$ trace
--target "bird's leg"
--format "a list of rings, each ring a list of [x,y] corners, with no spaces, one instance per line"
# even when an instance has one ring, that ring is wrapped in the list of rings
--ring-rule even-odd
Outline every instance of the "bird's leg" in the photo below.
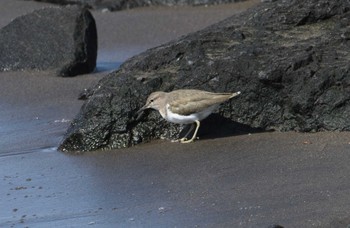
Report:
[[[186,137],[185,137],[181,139],[180,140],[181,143],[189,143],[193,141],[196,137],[198,130],[200,126],[200,122],[197,120],[195,122],[196,124],[196,128],[194,133],[191,139],[190,140],[186,140]],[[192,124],[191,130],[192,132],[193,126]],[[186,136],[188,135],[187,133]]]
[[[193,130],[194,126],[194,123],[193,125],[192,123],[190,128],[185,135],[185,136],[179,139],[173,140],[170,142],[180,142],[188,140],[187,139],[187,137],[192,130]]]
[[[191,126],[187,133],[186,133],[184,137],[178,140],[176,140],[182,142],[187,140],[187,137],[193,129],[194,128],[194,124],[191,124]]]

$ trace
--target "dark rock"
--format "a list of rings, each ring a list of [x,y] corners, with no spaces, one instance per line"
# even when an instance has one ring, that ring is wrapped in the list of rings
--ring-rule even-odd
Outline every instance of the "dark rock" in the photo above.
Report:
[[[218,114],[223,118],[256,128],[269,129],[284,131],[312,131],[335,130],[350,131],[350,40],[343,36],[350,32],[350,1],[336,0],[294,0],[290,1],[279,1],[261,4],[255,8],[173,42],[149,50],[125,62],[118,71],[110,74],[100,81],[93,89],[91,95],[70,127],[60,147],[64,151],[85,151],[103,148],[112,148],[127,147],[156,138],[177,136],[180,130],[178,125],[166,123],[156,111],[149,111],[137,122],[134,117],[135,113],[144,103],[148,95],[155,90],[169,91],[182,88],[193,88],[219,92],[232,92],[240,90],[243,94],[221,105]],[[218,124],[212,124],[211,128],[217,128]]]
[[[73,4],[82,5],[94,9],[107,9],[111,11],[114,11],[134,8],[138,7],[151,6],[167,6],[190,5],[194,6],[201,5],[211,5],[236,2],[243,1],[245,0],[127,0],[129,1],[121,0],[65,0],[36,0],[34,1],[46,2],[63,5]]]
[[[75,6],[73,7],[60,7],[40,9],[26,15],[17,18],[0,30],[0,71],[25,70],[51,70],[62,76],[72,76],[91,72],[95,69],[97,53],[97,35],[95,21],[89,10]]]

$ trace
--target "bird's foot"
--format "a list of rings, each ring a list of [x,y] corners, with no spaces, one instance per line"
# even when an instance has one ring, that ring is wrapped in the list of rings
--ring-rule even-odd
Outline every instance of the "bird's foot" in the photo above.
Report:
[[[182,138],[180,139],[175,139],[170,141],[173,142],[178,142],[183,143],[181,142],[187,141],[187,138]]]
[[[186,143],[190,143],[194,141],[196,139],[198,139],[198,137],[194,138],[192,138],[188,140],[187,138],[183,138],[174,140],[171,140],[171,142],[175,142]]]
[[[190,143],[194,141],[194,138],[187,140],[187,138],[181,138],[179,141],[182,143]]]

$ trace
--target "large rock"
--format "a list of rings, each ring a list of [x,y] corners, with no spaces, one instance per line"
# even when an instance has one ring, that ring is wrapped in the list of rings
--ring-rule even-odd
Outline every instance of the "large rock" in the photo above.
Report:
[[[236,2],[245,0],[126,0],[128,1],[122,0],[36,0],[34,1],[46,2],[63,5],[71,4],[75,4],[89,7],[95,9],[107,9],[111,11],[121,10],[133,8],[137,7],[152,6],[164,6],[187,5],[210,5],[228,3]]]
[[[0,30],[0,71],[25,70],[51,70],[55,71],[57,75],[66,76],[72,76],[91,72],[95,69],[97,53],[97,35],[95,22],[93,17],[89,11],[80,7],[75,6],[73,7],[60,7],[40,9],[26,15],[17,18]]]
[[[125,62],[118,71],[110,74],[100,81],[90,92],[90,96],[69,129],[60,147],[64,151],[85,151],[103,148],[117,148],[130,146],[164,136],[172,137],[179,133],[178,125],[166,123],[156,111],[150,111],[138,122],[134,117],[136,110],[144,104],[146,98],[152,91],[159,90],[169,91],[182,88],[196,88],[218,92],[241,91],[242,95],[222,105],[212,124],[204,124],[214,131],[222,122],[227,131],[234,121],[254,128],[271,129],[282,131],[314,131],[335,130],[346,131],[350,129],[350,1],[338,0],[292,0],[263,3],[252,9],[205,29],[159,47],[147,51]]]

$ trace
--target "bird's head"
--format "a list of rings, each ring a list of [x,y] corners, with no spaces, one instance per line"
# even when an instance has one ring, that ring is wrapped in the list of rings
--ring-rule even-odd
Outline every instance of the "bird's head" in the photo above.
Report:
[[[139,113],[144,110],[147,109],[152,108],[150,109],[160,110],[161,108],[164,104],[166,96],[165,97],[166,93],[164,92],[159,91],[151,93],[147,99],[145,105],[136,113]]]

